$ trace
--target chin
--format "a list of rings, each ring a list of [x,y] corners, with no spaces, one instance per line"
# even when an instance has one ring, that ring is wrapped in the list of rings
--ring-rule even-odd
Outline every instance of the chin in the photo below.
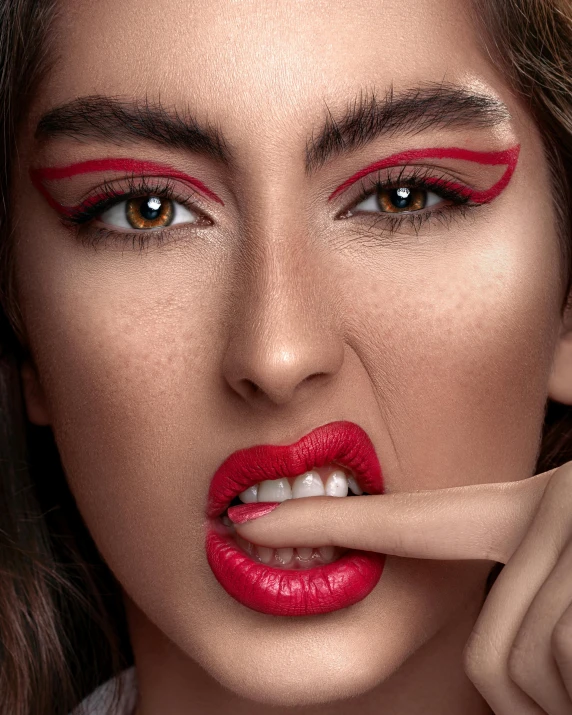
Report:
[[[261,652],[256,656],[248,658],[242,667],[238,668],[235,662],[228,660],[210,664],[210,675],[224,687],[242,698],[265,705],[287,707],[316,705],[339,701],[358,696],[383,683],[399,667],[399,663],[391,662],[395,658],[385,659],[378,653],[362,651],[361,657],[352,658],[347,648],[340,647],[334,652],[329,645],[321,650],[318,642],[314,654],[311,648],[298,649],[290,653],[284,647],[280,661],[276,656],[267,657]]]

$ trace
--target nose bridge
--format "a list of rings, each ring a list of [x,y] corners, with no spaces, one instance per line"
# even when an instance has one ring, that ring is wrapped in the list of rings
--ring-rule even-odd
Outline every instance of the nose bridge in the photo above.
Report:
[[[240,258],[235,265],[228,339],[223,365],[225,379],[235,392],[247,401],[264,400],[279,404],[290,402],[311,379],[320,376],[323,382],[338,372],[343,361],[343,343],[336,331],[332,296],[324,282],[324,259],[303,233],[305,229],[281,216],[278,221],[275,213],[266,213],[266,219],[259,216],[255,226],[247,230],[242,241]]]

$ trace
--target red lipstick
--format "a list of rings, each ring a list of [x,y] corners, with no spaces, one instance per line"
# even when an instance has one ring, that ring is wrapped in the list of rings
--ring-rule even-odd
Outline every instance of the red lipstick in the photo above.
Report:
[[[359,486],[367,493],[380,494],[384,492],[381,468],[373,444],[364,430],[355,423],[340,420],[317,428],[292,445],[282,446],[260,445],[238,451],[229,456],[217,470],[210,485],[207,509],[208,525],[205,543],[208,563],[216,578],[227,593],[243,605],[266,614],[288,616],[313,615],[326,613],[350,606],[366,597],[379,581],[384,567],[385,555],[351,549],[336,561],[305,570],[291,570],[272,567],[255,561],[240,548],[229,533],[225,533],[219,518],[235,496],[252,485],[266,480],[295,477],[312,469],[332,464],[352,472]]]
[[[360,179],[372,172],[394,166],[404,165],[419,159],[429,158],[440,159],[453,159],[473,162],[483,165],[506,165],[507,168],[500,180],[487,190],[478,191],[447,181],[447,185],[463,194],[476,203],[486,203],[491,201],[499,195],[507,186],[517,165],[520,149],[520,144],[507,150],[496,152],[481,152],[458,148],[431,148],[419,150],[411,150],[395,154],[372,164],[359,171],[344,182],[333,191],[328,200],[332,199]]]

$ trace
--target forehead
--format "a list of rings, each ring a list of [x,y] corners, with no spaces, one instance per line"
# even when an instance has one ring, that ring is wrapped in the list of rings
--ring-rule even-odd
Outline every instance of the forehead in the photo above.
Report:
[[[311,126],[311,119],[323,118],[325,108],[343,107],[362,90],[385,92],[393,85],[396,89],[414,86],[426,80],[452,82],[498,95],[499,81],[484,54],[470,19],[470,0],[356,0],[162,0],[158,3],[151,0],[68,0],[62,3],[56,29],[58,59],[44,88],[43,110],[81,95],[98,94],[159,98],[164,105],[190,106],[203,117],[230,130],[272,138],[283,127],[295,133]]]

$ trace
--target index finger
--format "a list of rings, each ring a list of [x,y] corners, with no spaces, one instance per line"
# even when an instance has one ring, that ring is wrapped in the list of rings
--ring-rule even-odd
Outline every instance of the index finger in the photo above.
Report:
[[[306,546],[316,547],[331,545],[407,557],[435,559],[483,559],[506,563],[520,543],[536,514],[546,486],[555,470],[512,482],[490,483],[413,492],[404,492],[343,498],[321,496],[287,500],[268,514],[243,524],[235,524],[236,532],[249,542],[274,548]]]

